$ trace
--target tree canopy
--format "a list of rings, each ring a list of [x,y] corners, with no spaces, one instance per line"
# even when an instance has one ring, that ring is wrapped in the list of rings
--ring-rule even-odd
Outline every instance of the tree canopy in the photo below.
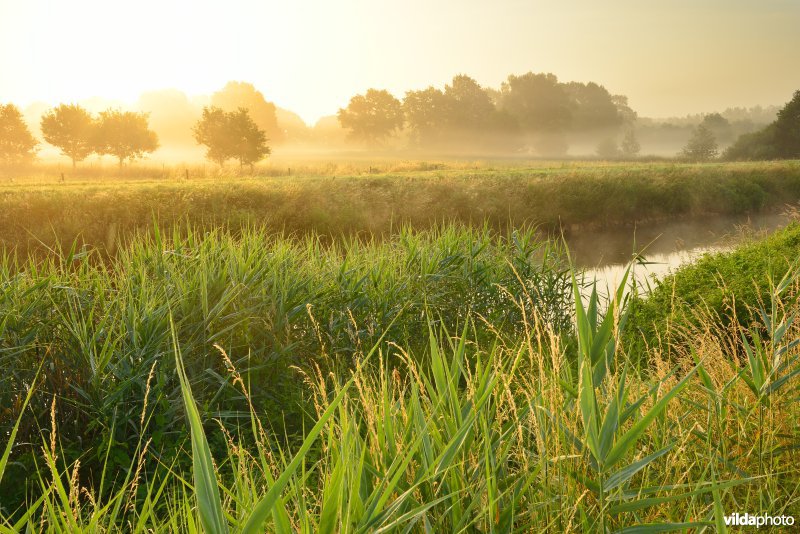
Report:
[[[572,114],[568,95],[555,76],[551,74],[537,74],[529,72],[520,76],[510,75],[501,87],[499,103],[501,107],[518,120],[521,129],[528,134],[561,132],[569,126]]]
[[[475,79],[463,74],[456,75],[443,89],[432,87],[420,90],[407,91],[399,110],[397,100],[385,91],[371,90],[352,98],[347,108],[340,110],[338,115],[341,125],[350,131],[350,138],[373,145],[384,141],[404,124],[411,144],[419,147],[432,146],[499,148],[510,152],[531,145],[542,155],[563,155],[567,149],[567,134],[588,132],[595,136],[615,136],[620,127],[637,119],[624,96],[611,94],[602,86],[595,83],[560,83],[554,74],[528,72],[521,75],[510,75],[499,90],[482,87]]]
[[[796,90],[792,98],[778,113],[778,117],[775,122],[774,138],[776,150],[780,157],[785,158],[800,158],[800,90]]]
[[[261,129],[270,140],[276,143],[283,142],[285,137],[283,129],[279,126],[277,118],[277,109],[274,103],[267,101],[263,94],[250,83],[233,81],[227,83],[223,89],[213,94],[211,98],[211,106],[219,108],[227,112],[236,112],[240,108],[246,109],[253,122]]]
[[[491,125],[493,116],[495,112],[495,106],[487,92],[471,77],[462,74],[454,77],[451,83],[445,86],[444,96],[447,100],[445,125],[454,130],[469,131],[481,130]]]
[[[603,86],[592,82],[587,83],[571,82],[563,85],[568,101],[568,106],[570,117],[569,126],[572,131],[580,131],[615,130],[631,119],[627,115],[625,109],[618,105],[620,100],[615,101],[614,97]],[[624,105],[627,106],[627,98]]]
[[[732,146],[725,151],[724,158],[730,160],[755,160],[800,158],[800,90],[794,92],[793,98],[779,111],[774,122],[758,131],[741,135]]]
[[[447,98],[442,91],[431,86],[423,90],[406,92],[402,107],[405,116],[406,124],[414,144],[419,145],[434,145],[439,143],[445,129],[446,119],[449,107]]]
[[[357,95],[352,98],[347,107],[339,110],[338,117],[341,126],[350,131],[350,138],[373,146],[381,144],[395,131],[403,127],[403,110],[400,101],[386,90],[369,89],[364,95]]]
[[[205,107],[200,119],[193,129],[195,138],[198,143],[207,147],[206,157],[222,166],[229,159],[236,158],[239,162],[240,168],[246,165],[252,166],[270,154],[271,150],[267,145],[266,133],[260,129],[250,116],[248,110],[244,108],[240,108],[235,111],[228,112],[216,107]]]
[[[711,113],[704,116],[701,124],[710,130],[714,135],[716,139],[723,143],[729,143],[733,136],[733,132],[731,123],[719,113]]]
[[[95,130],[94,143],[95,151],[99,154],[110,155],[118,158],[120,167],[124,164],[125,160],[129,160],[142,157],[147,153],[155,151],[159,147],[158,139],[155,133],[149,129],[147,114],[115,110],[108,110],[101,113]]]
[[[95,121],[89,112],[81,106],[74,104],[62,104],[50,110],[42,116],[41,123],[42,134],[46,142],[61,149],[61,153],[72,160],[73,168],[76,167],[77,162],[82,161],[95,150]]]
[[[22,115],[18,108],[12,104],[0,105],[0,160],[10,164],[28,161],[34,157],[37,142],[31,133],[23,119]]]
[[[692,136],[680,154],[688,160],[696,162],[704,162],[714,159],[718,153],[718,146],[713,133],[706,125],[700,124],[694,131]]]

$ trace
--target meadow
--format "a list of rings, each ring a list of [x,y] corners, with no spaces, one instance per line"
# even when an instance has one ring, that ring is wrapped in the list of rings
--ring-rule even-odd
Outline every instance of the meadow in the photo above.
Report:
[[[352,176],[261,176],[231,180],[129,177],[114,184],[95,176],[62,184],[35,177],[1,186],[3,253],[0,270],[0,436],[0,531],[268,532],[726,532],[729,513],[800,516],[800,479],[796,465],[800,344],[797,224],[685,268],[658,284],[649,296],[626,290],[630,277],[607,299],[593,292],[561,241],[539,230],[578,232],[596,226],[766,210],[800,198],[800,165],[781,163],[699,165],[578,163],[419,169],[352,168]]]
[[[255,226],[292,234],[314,232],[334,238],[344,235],[389,235],[405,224],[420,230],[453,221],[501,230],[533,225],[557,235],[589,228],[627,226],[663,220],[753,213],[800,200],[800,164],[796,162],[681,164],[675,163],[527,162],[356,162],[322,164],[313,162],[257,169],[256,176],[233,177],[219,174],[219,168],[149,167],[127,170],[117,179],[109,168],[87,169],[61,183],[59,169],[49,168],[0,182],[0,241],[6,250],[46,250],[58,243],[81,243],[111,251],[135,231],[149,232],[156,223],[167,228],[188,223],[197,228],[226,228],[232,230]]]

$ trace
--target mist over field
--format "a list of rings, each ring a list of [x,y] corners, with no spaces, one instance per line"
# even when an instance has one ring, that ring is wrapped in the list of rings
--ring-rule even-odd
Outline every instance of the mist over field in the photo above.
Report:
[[[378,112],[399,114],[399,120],[385,132],[366,133],[343,126],[335,113],[308,124],[295,112],[278,106],[250,82],[229,82],[210,95],[189,95],[177,89],[152,90],[141,94],[137,100],[128,102],[97,97],[76,102],[93,114],[110,108],[146,113],[152,130],[157,134],[161,146],[147,158],[154,163],[200,163],[204,158],[203,149],[193,136],[192,129],[200,119],[204,107],[215,106],[231,111],[244,106],[275,148],[274,157],[281,160],[328,159],[361,157],[430,158],[464,157],[537,158],[580,157],[615,159],[623,155],[614,151],[631,131],[640,145],[639,155],[671,157],[678,153],[691,137],[693,131],[709,114],[718,119],[714,126],[721,150],[730,145],[741,135],[758,131],[774,121],[780,107],[776,105],[713,109],[707,113],[663,118],[642,117],[628,105],[627,97],[609,93],[604,87],[593,82],[559,82],[552,74],[513,75],[498,88],[480,87],[472,78],[462,75],[443,88],[411,89],[399,96],[397,112],[387,109]],[[41,138],[40,116],[55,105],[37,101],[20,110],[35,137]],[[46,164],[63,162],[56,147],[42,143],[37,152],[38,159]]]

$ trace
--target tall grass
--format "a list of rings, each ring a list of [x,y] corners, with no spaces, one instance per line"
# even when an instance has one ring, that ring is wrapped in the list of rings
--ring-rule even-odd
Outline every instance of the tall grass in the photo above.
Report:
[[[299,443],[284,445],[263,424],[263,415],[254,405],[236,433],[204,420],[184,365],[177,324],[170,335],[191,446],[191,477],[139,446],[143,463],[157,463],[160,474],[136,484],[138,469],[109,497],[82,483],[81,464],[65,460],[55,438],[43,440],[37,481],[41,497],[3,520],[4,530],[60,531],[305,532],[648,532],[726,530],[723,515],[735,512],[797,514],[800,477],[791,460],[796,443],[797,402],[788,396],[779,402],[759,402],[766,389],[793,391],[798,387],[795,357],[799,328],[792,320],[798,301],[785,297],[798,289],[797,274],[776,283],[761,326],[774,333],[765,346],[767,353],[786,358],[756,391],[751,389],[753,363],[742,366],[726,344],[741,334],[738,324],[731,332],[700,328],[687,333],[692,342],[672,366],[654,350],[646,367],[629,357],[620,341],[626,313],[622,286],[605,309],[595,293],[584,304],[576,298],[573,318],[578,344],[566,344],[522,293],[513,302],[524,318],[521,333],[496,332],[491,340],[477,334],[480,318],[469,314],[454,331],[426,316],[426,344],[417,355],[396,344],[373,343],[353,369],[326,372],[313,367],[304,374],[313,394],[314,420]],[[236,388],[249,400],[252,391],[224,350],[219,353]],[[762,406],[771,424],[764,425],[753,411]],[[211,443],[222,439],[225,449],[215,454]],[[772,461],[768,470],[759,467],[766,456]]]
[[[19,426],[20,442],[34,445],[47,422],[52,399],[58,398],[57,422],[64,458],[81,458],[86,478],[98,485],[103,465],[125,471],[137,460],[136,443],[150,441],[149,452],[170,464],[184,441],[180,390],[171,353],[170,316],[184,357],[184,366],[202,414],[222,420],[229,430],[247,420],[250,402],[268,419],[268,426],[283,442],[298,440],[308,422],[307,390],[297,371],[318,366],[324,373],[352,368],[381,336],[424,357],[429,319],[438,327],[457,328],[471,315],[483,318],[478,330],[480,339],[490,339],[498,331],[520,331],[522,312],[511,305],[524,291],[534,296],[524,313],[536,312],[557,331],[567,331],[570,319],[570,288],[567,268],[559,247],[539,240],[531,230],[497,234],[487,229],[450,226],[420,233],[407,228],[386,241],[346,239],[327,245],[317,236],[296,239],[253,228],[236,236],[220,230],[206,233],[190,229],[167,236],[157,231],[140,238],[109,262],[90,250],[67,248],[41,262],[19,263],[9,259],[0,263],[0,403],[0,430],[9,433],[39,366],[45,367],[31,402],[32,413]],[[27,480],[35,471],[36,446],[22,446],[12,470],[15,480]],[[247,396],[232,384],[227,365],[213,345],[223,346],[252,389]],[[19,484],[3,484],[3,505],[20,501],[31,489]],[[154,424],[145,428],[142,407]],[[116,480],[108,477],[103,488],[110,491]],[[218,440],[212,446],[221,451],[225,444]]]
[[[800,475],[797,466],[800,372],[800,276],[795,262],[777,277],[766,274],[747,312],[722,321],[699,305],[685,311],[693,315],[664,343],[634,344],[626,334],[637,311],[623,282],[606,301],[594,291],[583,293],[560,248],[525,230],[506,233],[452,225],[429,231],[404,230],[388,240],[291,238],[252,228],[240,234],[186,228],[166,235],[159,229],[139,237],[110,260],[79,246],[58,250],[44,261],[5,259],[0,266],[0,436],[0,532],[228,532],[606,532],[725,531],[725,514],[800,515]]]

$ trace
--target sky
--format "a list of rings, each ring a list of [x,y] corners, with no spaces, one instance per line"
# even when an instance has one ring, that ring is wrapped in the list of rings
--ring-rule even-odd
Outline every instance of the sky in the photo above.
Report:
[[[738,106],[784,104],[800,86],[800,0],[558,0],[289,0],[277,1],[77,0],[0,0],[0,102],[14,102],[23,107],[35,102],[69,102],[97,96],[131,102],[147,91],[175,87],[191,95],[210,95],[231,80],[249,81],[279,106],[296,112],[310,124],[346,105],[350,97],[371,87],[387,89],[400,98],[408,90],[443,85],[456,74],[468,74],[485,86],[497,87],[510,73],[551,72],[563,81],[596,81],[615,94],[625,94],[641,116],[661,117],[713,111]]]

